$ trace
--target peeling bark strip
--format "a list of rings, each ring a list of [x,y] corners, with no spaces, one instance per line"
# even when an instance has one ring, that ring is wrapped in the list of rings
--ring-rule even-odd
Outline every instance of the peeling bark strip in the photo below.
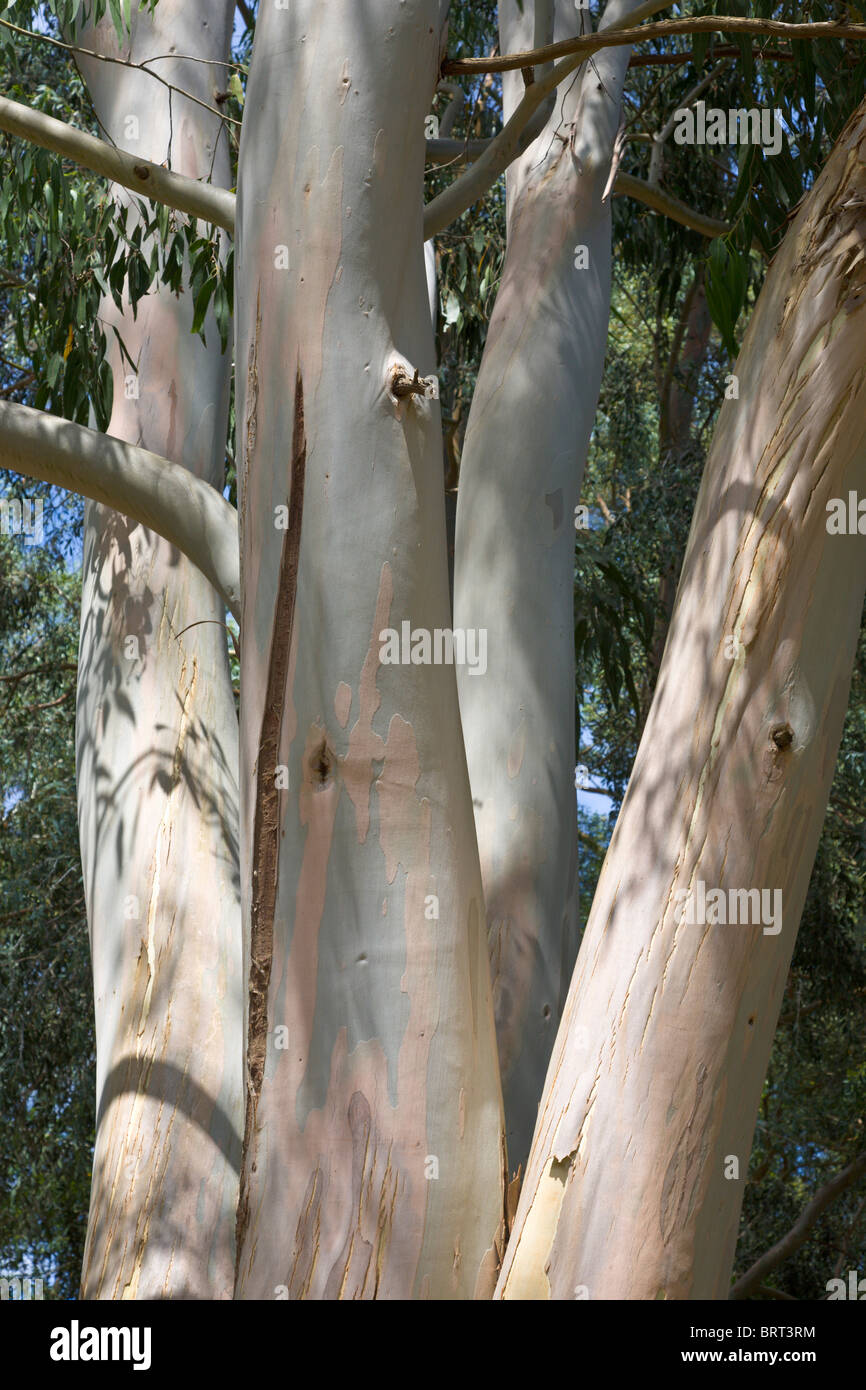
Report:
[[[256,773],[257,782],[254,819],[246,1106],[236,1233],[236,1276],[240,1266],[242,1245],[249,1218],[249,1170],[257,1107],[264,1075],[267,1039],[267,1005],[271,972],[279,842],[279,798],[275,777],[283,714],[283,699],[288,677],[298,578],[306,461],[303,385],[299,364],[296,379],[288,526],[283,542],[265,702]]]

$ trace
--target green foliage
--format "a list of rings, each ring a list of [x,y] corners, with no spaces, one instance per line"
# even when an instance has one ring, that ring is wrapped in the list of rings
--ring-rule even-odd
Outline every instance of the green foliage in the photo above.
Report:
[[[462,439],[487,329],[501,275],[505,249],[505,215],[504,180],[499,180],[482,201],[436,238],[437,281],[439,297],[437,342],[441,401],[446,435],[454,434],[457,447]],[[489,51],[496,38],[496,5],[490,0],[475,4],[451,6],[448,53],[455,55]],[[483,78],[465,85],[466,99],[451,134],[453,138],[478,139],[492,136],[501,123],[501,83],[486,83]],[[431,200],[456,177],[454,168],[428,167],[424,199]],[[441,119],[451,100],[450,93],[438,92],[432,110]],[[449,477],[451,487],[456,481],[456,474]]]
[[[575,647],[578,724],[578,745],[580,741],[579,713],[589,688],[600,682],[613,711],[619,715],[622,692],[627,693],[635,712],[640,706],[635,682],[633,653],[636,647],[647,649],[652,639],[654,607],[633,577],[629,576],[613,557],[612,533],[601,530],[577,532],[575,575]]]
[[[602,814],[586,811],[579,805],[577,811],[579,846],[579,873],[580,917],[581,923],[586,921],[612,831],[612,827],[608,817]]]
[[[30,547],[20,536],[0,536],[0,1149],[4,1158],[0,1219],[0,1270],[14,1272],[32,1271],[45,1280],[46,1297],[76,1296],[88,1203],[94,1108],[93,1006],[81,871],[77,841],[73,719],[78,639],[79,572],[69,567],[70,537],[81,525],[81,501],[0,473],[0,496],[44,495],[45,541]]]
[[[121,46],[131,30],[131,0],[44,0],[41,9],[55,19],[59,30],[71,30],[73,26],[80,27],[87,23],[97,23],[108,13],[114,27],[118,42]],[[150,14],[155,8],[159,0],[141,0],[140,8]],[[34,6],[11,4],[6,8],[31,12]]]
[[[708,305],[714,321],[720,331],[724,345],[732,357],[736,357],[738,350],[734,335],[736,323],[744,306],[748,282],[748,260],[730,252],[723,239],[717,238],[711,243],[706,281],[706,294]]]
[[[797,204],[815,180],[832,146],[866,91],[866,45],[846,45],[832,38],[787,44],[721,33],[675,37],[653,45],[660,53],[688,55],[683,64],[660,69],[638,68],[630,75],[629,88],[633,97],[627,127],[630,137],[622,167],[625,171],[646,179],[653,135],[690,96],[697,82],[719,62],[722,68],[700,99],[721,110],[763,107],[778,111],[786,135],[776,155],[748,143],[737,146],[679,146],[670,137],[664,146],[663,188],[696,209],[732,223],[722,251],[717,244],[710,249],[708,287],[711,310],[728,352],[736,355],[736,322],[750,291],[753,300],[762,283],[764,262],[775,253]],[[683,257],[703,254],[700,237],[648,213],[636,214],[634,206],[617,208],[617,224],[622,234],[623,253],[633,267],[655,265],[660,292],[669,287],[672,305],[679,287]],[[752,15],[791,22],[839,20],[839,6],[830,2],[746,4],[746,0],[713,0],[709,13]],[[756,51],[765,54],[758,62],[752,58]]]
[[[108,429],[114,386],[99,303],[109,294],[119,309],[128,303],[135,313],[141,298],[163,284],[176,294],[184,284],[192,286],[194,309],[190,329],[205,338],[205,311],[212,310],[223,351],[228,347],[233,306],[233,250],[219,230],[125,193],[119,205],[111,197],[106,183],[53,154],[5,134],[0,139],[3,180],[0,189],[0,226],[5,244],[4,264],[16,268],[0,285],[5,304],[4,353],[24,377],[38,382],[32,405],[87,425],[92,413],[97,429]],[[21,38],[0,27],[0,60],[19,76],[6,95],[62,120],[78,125],[90,106],[80,79],[66,56],[46,44],[23,47]],[[136,365],[121,340],[121,363],[134,374]],[[17,6],[16,22],[30,23],[30,6]],[[94,118],[84,120],[94,134],[101,134]],[[50,13],[63,17],[63,6],[53,6]],[[120,15],[119,3],[112,6],[112,18]],[[241,106],[233,95],[233,109]]]

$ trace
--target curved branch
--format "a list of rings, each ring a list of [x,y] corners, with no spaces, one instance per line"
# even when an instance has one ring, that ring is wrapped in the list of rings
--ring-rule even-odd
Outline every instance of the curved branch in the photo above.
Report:
[[[765,35],[798,40],[836,37],[861,42],[866,41],[866,25],[846,25],[828,21],[798,23],[727,16],[699,16],[688,19],[660,21],[628,28],[623,24],[613,25],[592,35],[562,41],[520,53],[495,57],[444,60],[441,69],[442,75],[498,72],[520,70],[570,55],[579,55],[583,60],[602,47],[631,45],[657,38],[700,32],[717,32]]]
[[[450,95],[451,99],[442,117],[439,127],[440,135],[449,138],[455,122],[462,110],[465,103],[465,94],[459,84],[446,81],[440,81],[437,87],[437,91],[445,91]]]
[[[614,196],[629,196],[677,222],[709,238],[727,234],[731,229],[729,223],[706,216],[694,210],[674,196],[664,192],[660,188],[628,174],[618,173],[614,185]]]
[[[76,492],[103,504],[158,533],[185,554],[211,582],[235,618],[240,621],[239,551],[236,513],[220,493],[180,465],[138,447],[24,405],[0,402],[0,462],[4,468]]]
[[[812,1228],[828,1206],[835,1200],[838,1195],[866,1173],[866,1152],[864,1152],[822,1186],[803,1210],[793,1227],[747,1270],[729,1291],[729,1300],[739,1300],[745,1298],[759,1287],[767,1274],[792,1255],[804,1244]]]
[[[216,225],[230,233],[234,232],[235,196],[229,190],[179,174],[115,147],[87,133],[23,104],[0,97],[0,129],[62,156],[148,199]]]

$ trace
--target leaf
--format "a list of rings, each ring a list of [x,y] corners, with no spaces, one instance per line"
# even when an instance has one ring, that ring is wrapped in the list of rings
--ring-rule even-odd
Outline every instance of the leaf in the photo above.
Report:
[[[110,366],[103,361],[100,368],[97,393],[93,402],[99,428],[103,431],[107,430],[111,415],[113,402],[113,376]]]
[[[738,350],[734,334],[735,327],[744,303],[748,282],[748,264],[745,256],[732,251],[720,237],[711,243],[706,280],[706,298],[712,317],[719,330],[726,349],[732,356],[736,356]]]
[[[116,33],[118,44],[122,49],[124,39],[120,0],[108,0],[109,11]]]
[[[61,171],[61,165],[59,160],[55,160],[51,165],[50,174],[50,181],[55,203],[59,210],[62,206],[63,200],[63,179]]]
[[[810,119],[815,118],[816,92],[815,87],[817,74],[812,51],[812,44],[810,40],[800,41],[792,41],[792,48],[799,71],[799,91]]]
[[[224,286],[219,284],[214,299],[214,310],[217,326],[220,336],[222,351],[225,351],[228,341],[231,319],[226,292]]]
[[[731,202],[728,207],[728,220],[733,220],[751,190],[757,146],[751,145],[743,145],[740,150],[740,171],[738,181]]]
[[[783,132],[782,142],[778,153],[774,156],[765,156],[765,161],[772,164],[781,181],[791,204],[796,203],[802,195],[803,191],[802,180],[790,151],[787,132]]]
[[[216,288],[216,278],[210,278],[204,282],[195,299],[193,319],[191,333],[201,333],[208,306]]]
[[[63,357],[58,353],[54,353],[49,360],[44,376],[44,379],[50,389],[54,389],[65,359],[68,353],[65,353]],[[70,325],[69,333],[72,338],[72,325]]]
[[[446,327],[456,323],[460,316],[460,305],[456,295],[453,290],[449,290],[443,307],[443,313]]]
[[[234,249],[232,245],[229,251],[226,260],[224,275],[224,282],[230,311],[233,311],[234,301]]]

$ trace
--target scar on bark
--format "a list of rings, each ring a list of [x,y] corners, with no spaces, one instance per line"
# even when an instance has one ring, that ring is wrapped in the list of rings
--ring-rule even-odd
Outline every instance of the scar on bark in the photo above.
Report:
[[[794,731],[787,722],[773,727],[770,732],[771,746],[765,749],[762,761],[763,771],[768,783],[780,782],[789,764],[794,736]]]
[[[327,737],[323,734],[319,742],[311,754],[309,762],[314,782],[321,786],[326,785],[334,765],[334,759],[327,742]]]
[[[296,378],[288,526],[284,534],[257,764],[252,855],[253,870],[245,1120],[236,1226],[236,1286],[239,1274],[243,1240],[249,1221],[249,1190],[257,1106],[263,1082],[268,1028],[267,1005],[272,962],[279,845],[279,795],[274,776],[281,734],[283,706],[288,675],[296,599],[302,523],[306,457],[303,387],[299,364]]]
[[[248,356],[246,417],[245,422],[245,467],[248,468],[255,449],[257,434],[258,379],[258,344],[261,327],[260,283],[257,290],[255,328]],[[303,403],[301,399],[301,418],[303,422]]]

